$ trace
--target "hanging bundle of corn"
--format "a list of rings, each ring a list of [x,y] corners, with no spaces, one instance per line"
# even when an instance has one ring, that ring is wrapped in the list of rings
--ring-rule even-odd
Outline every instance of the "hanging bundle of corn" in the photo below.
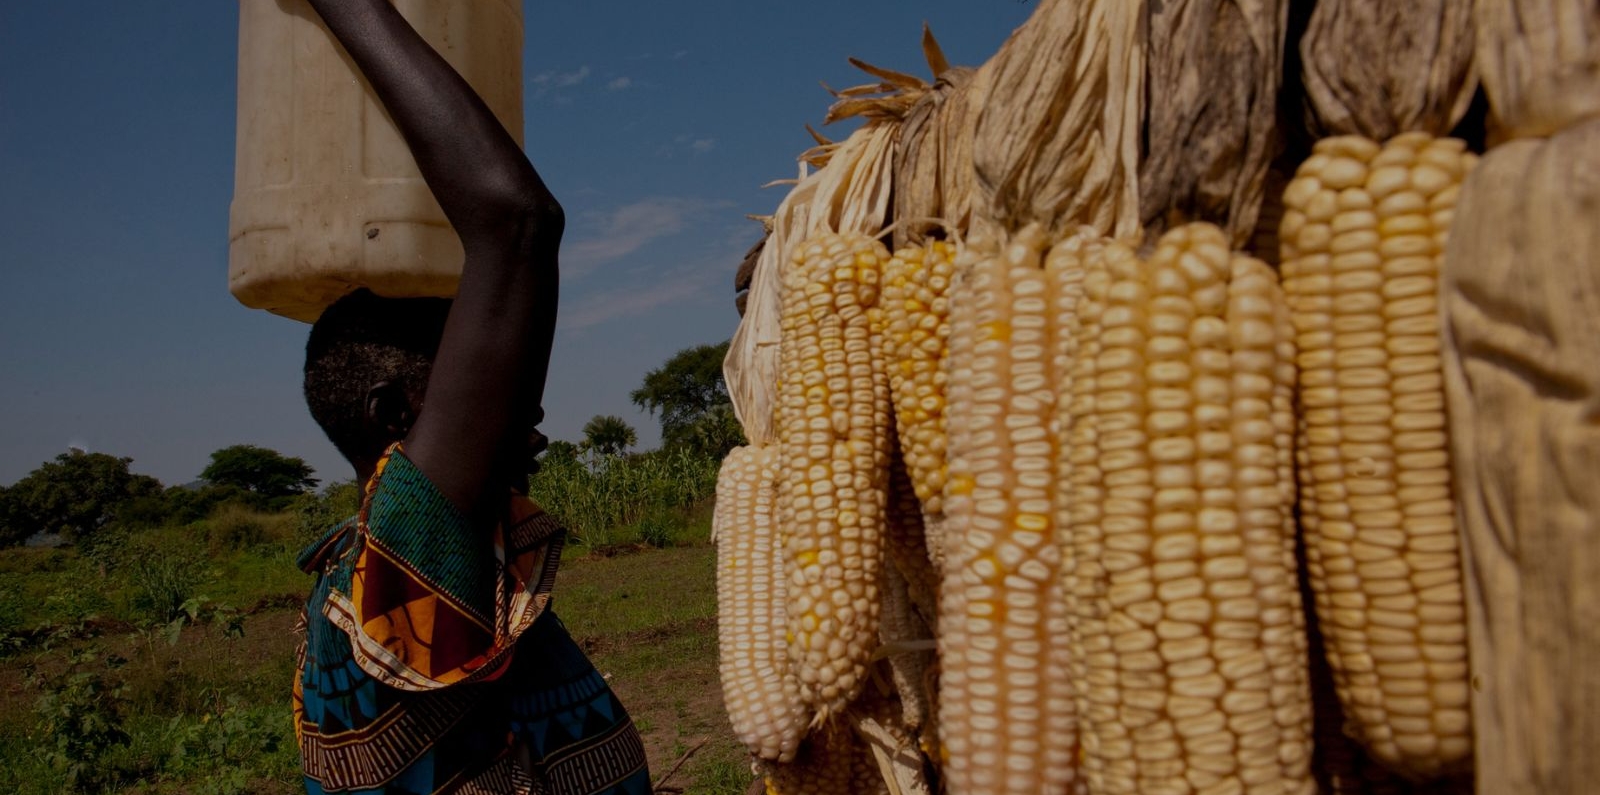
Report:
[[[1148,235],[1157,236],[1169,227],[1192,221],[1207,221],[1224,228],[1234,246],[1245,245],[1255,226],[1268,167],[1276,152],[1276,118],[1287,0],[1245,3],[1228,0],[1172,0],[1148,5],[1145,83],[1148,96],[1160,99],[1146,105],[1144,122],[1145,156],[1139,167],[1139,213]]]
[[[723,368],[730,399],[748,441],[758,445],[775,441],[776,391],[779,380],[780,296],[786,272],[800,247],[814,234],[825,232],[853,232],[876,235],[888,224],[892,188],[894,157],[901,119],[927,89],[926,84],[914,77],[856,62],[857,66],[880,78],[882,82],[835,92],[838,99],[829,111],[829,120],[862,116],[869,121],[842,142],[832,142],[813,132],[820,146],[803,154],[799,177],[767,224],[768,233],[754,267],[747,299],[747,310],[731,342]],[[820,170],[807,174],[806,164],[815,165]]]
[[[1600,569],[1600,492],[1593,487],[1600,468],[1600,407],[1600,341],[1600,195],[1593,176],[1600,168],[1600,10],[1586,0],[1507,0],[1475,3],[1478,67],[1493,115],[1490,139],[1506,141],[1489,150],[1463,186],[1441,273],[1446,385],[1463,551],[1473,677],[1473,728],[1479,792],[1512,795],[1591,791],[1600,777],[1600,756],[1592,751],[1600,729],[1600,630],[1593,619],[1600,596],[1594,573]]]

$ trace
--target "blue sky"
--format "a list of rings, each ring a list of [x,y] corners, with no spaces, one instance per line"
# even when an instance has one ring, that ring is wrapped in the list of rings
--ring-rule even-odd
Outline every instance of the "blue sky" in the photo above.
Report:
[[[226,289],[228,209],[233,179],[237,4],[228,0],[171,0],[137,3],[0,1],[0,484],[10,484],[72,445],[135,459],[131,468],[173,485],[194,479],[216,449],[235,443],[259,444],[307,460],[325,481],[349,478],[347,467],[310,419],[297,389],[306,325],[236,304]],[[794,156],[812,144],[802,125],[819,125],[829,100],[818,81],[838,87],[867,82],[846,57],[927,76],[919,48],[920,25],[928,20],[953,64],[983,62],[1035,6],[1011,0],[912,2],[629,1],[526,3],[525,142],[532,160],[567,210],[561,314],[545,402],[549,436],[573,440],[595,414],[620,414],[638,429],[643,449],[656,445],[659,426],[627,400],[644,375],[683,347],[726,340],[737,325],[730,280],[741,255],[760,233],[744,215],[771,213],[783,189],[759,189],[767,180],[794,176]]]

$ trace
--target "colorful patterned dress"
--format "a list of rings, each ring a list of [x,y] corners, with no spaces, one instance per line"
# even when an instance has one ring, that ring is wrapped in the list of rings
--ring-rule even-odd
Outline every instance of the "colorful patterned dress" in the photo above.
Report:
[[[385,456],[366,488],[360,515],[336,527],[300,555],[300,568],[317,575],[307,609],[294,698],[296,730],[308,792],[398,795],[509,795],[562,794],[649,795],[650,783],[642,742],[621,704],[548,607],[565,533],[560,526],[531,502],[518,496],[493,535],[467,521],[396,446]]]

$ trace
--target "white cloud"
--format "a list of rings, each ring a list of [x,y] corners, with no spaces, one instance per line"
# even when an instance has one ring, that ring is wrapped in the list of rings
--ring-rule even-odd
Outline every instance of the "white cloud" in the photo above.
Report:
[[[726,281],[727,274],[709,267],[692,269],[682,269],[665,274],[663,278],[655,281],[587,296],[560,312],[560,324],[563,328],[574,331],[596,326],[612,320],[640,314],[662,306],[679,303],[691,299],[708,297],[732,302],[731,291],[718,292],[716,288]]]
[[[707,243],[674,264],[664,266],[657,262],[646,268],[635,269],[612,280],[617,286],[584,296],[562,306],[559,323],[564,330],[576,331],[636,316],[662,307],[683,304],[693,304],[726,310],[731,316],[734,297],[732,282],[734,272],[752,241],[753,233],[747,225],[739,224],[711,231],[713,236]],[[707,208],[721,208],[724,203],[708,204]]]
[[[576,86],[584,82],[592,72],[589,65],[581,65],[577,70],[566,72],[550,70],[536,74],[528,81],[536,87],[534,93],[535,97],[541,97],[552,91]]]
[[[614,91],[623,90],[629,88],[632,84],[632,79],[626,76],[621,76],[612,80],[607,83],[607,89]]]
[[[671,142],[658,147],[656,154],[663,157],[671,158],[681,153],[686,152],[695,155],[706,154],[713,150],[717,143],[717,139],[713,137],[699,137],[689,134],[679,134],[673,138]]]
[[[589,216],[583,224],[579,237],[563,246],[562,258],[564,275],[581,276],[597,267],[620,259],[639,250],[652,241],[678,234],[684,230],[689,221],[711,210],[723,207],[727,203],[680,197],[658,197],[646,199]]]

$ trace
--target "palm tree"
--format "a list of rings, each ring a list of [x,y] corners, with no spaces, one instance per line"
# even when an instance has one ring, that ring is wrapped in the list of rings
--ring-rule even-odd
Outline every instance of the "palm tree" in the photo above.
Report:
[[[587,448],[604,457],[619,455],[637,443],[636,431],[620,417],[611,415],[597,415],[588,422],[582,430]]]

